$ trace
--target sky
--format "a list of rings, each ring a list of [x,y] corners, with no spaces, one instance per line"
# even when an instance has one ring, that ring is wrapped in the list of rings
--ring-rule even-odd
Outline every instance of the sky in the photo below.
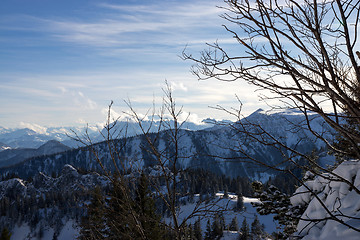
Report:
[[[173,94],[178,106],[183,106],[183,111],[190,114],[192,122],[210,117],[218,119],[232,119],[229,115],[222,111],[215,110],[209,106],[239,107],[235,95],[236,93],[244,104],[244,115],[264,106],[253,87],[240,82],[226,83],[213,80],[199,81],[190,72],[192,62],[183,60],[179,57],[186,46],[187,52],[195,55],[207,48],[206,43],[218,42],[231,51],[236,51],[238,46],[231,36],[222,26],[225,22],[218,16],[225,11],[217,6],[224,6],[223,1],[207,0],[174,0],[170,1],[150,0],[146,1],[128,0],[124,1],[96,0],[30,0],[0,0],[0,126],[13,128],[35,124],[43,126],[74,126],[99,123],[105,121],[107,105],[114,100],[114,111],[120,114],[128,109],[124,101],[129,99],[137,112],[144,113],[151,108],[154,100],[159,106],[166,80],[173,89]]]

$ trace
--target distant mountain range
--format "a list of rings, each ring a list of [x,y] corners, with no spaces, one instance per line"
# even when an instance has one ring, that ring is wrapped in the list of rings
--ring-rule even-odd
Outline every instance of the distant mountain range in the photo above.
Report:
[[[41,146],[47,142],[51,140],[55,140],[61,142],[66,145],[70,147],[75,147],[76,145],[68,136],[68,134],[72,134],[71,129],[77,132],[82,132],[85,130],[81,128],[60,127],[58,128],[49,128],[44,131],[37,131],[32,129],[26,128],[21,128],[9,129],[0,127],[0,142],[8,148],[16,149],[19,148],[37,148]],[[95,131],[93,129],[89,129],[90,134],[94,134]],[[1,151],[1,144],[0,149]]]
[[[2,151],[0,151],[0,168],[3,167],[8,167],[23,162],[24,160],[39,156],[50,155],[56,153],[64,152],[71,149],[71,148],[55,140],[51,140],[37,148],[36,149],[30,148],[19,148],[13,149],[9,148]]]
[[[192,131],[184,129],[180,132],[181,137],[179,141],[179,168],[202,168],[217,173],[234,177],[239,176],[247,177],[254,179],[266,180],[275,173],[270,169],[252,164],[244,154],[237,150],[241,147],[250,156],[264,163],[278,165],[282,163],[291,153],[287,151],[284,156],[275,148],[261,144],[248,136],[242,130],[243,126],[238,123],[217,125],[200,130]],[[324,164],[334,160],[326,155],[326,145],[315,137],[307,128],[304,116],[294,111],[268,113],[260,109],[241,121],[245,123],[260,124],[263,129],[286,146],[297,149],[301,153],[309,154],[315,150],[320,154],[320,160]],[[40,171],[47,174],[56,173],[66,164],[70,164],[77,168],[88,169],[99,169],[99,165],[94,159],[86,147],[45,156],[39,156],[17,160],[14,165],[0,168],[0,173],[14,173],[24,178],[35,175]],[[146,140],[143,135],[136,135],[134,130],[129,138],[116,140],[114,143],[119,146],[127,145],[120,150],[121,160],[126,166],[143,167],[156,165],[155,157],[146,150],[148,146]],[[331,142],[334,138],[334,134],[329,126],[317,115],[313,115],[311,122],[312,128]],[[169,156],[173,153],[173,147],[167,131],[162,131],[158,136],[156,145],[160,151]],[[107,168],[113,167],[106,141],[93,145]],[[253,126],[249,126],[248,130],[255,131],[260,131]],[[151,136],[155,139],[155,133]],[[4,142],[1,137],[0,141]]]
[[[102,128],[91,126],[93,127],[55,127],[47,128],[43,127],[42,130],[25,128],[8,128],[0,127],[0,151],[11,148],[13,149],[18,148],[37,148],[51,140],[55,140],[72,148],[80,147],[80,143],[70,138],[69,136],[75,136],[74,132],[82,136],[86,132],[90,136],[94,143],[105,140],[101,134],[101,133],[105,133],[105,129],[100,129]],[[134,136],[142,133],[138,126],[138,123],[131,121],[118,121],[116,127],[112,133],[121,137],[130,136]],[[186,122],[182,128],[194,131],[213,126],[210,122],[210,119],[206,119],[200,124],[190,122]],[[142,123],[145,129],[149,128],[151,132],[157,131],[160,121],[155,121],[153,122],[144,120]]]

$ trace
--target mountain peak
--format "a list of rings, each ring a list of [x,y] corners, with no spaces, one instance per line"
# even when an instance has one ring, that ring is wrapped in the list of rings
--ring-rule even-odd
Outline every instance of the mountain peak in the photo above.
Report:
[[[49,141],[39,147],[40,148],[36,149],[44,155],[55,154],[53,153],[63,152],[68,150],[71,149],[71,148],[65,145],[58,141],[54,140],[49,140]]]

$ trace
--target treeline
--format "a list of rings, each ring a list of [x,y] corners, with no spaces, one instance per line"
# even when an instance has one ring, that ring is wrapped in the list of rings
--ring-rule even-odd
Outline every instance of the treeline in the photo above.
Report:
[[[63,226],[62,218],[71,219],[79,223],[86,212],[86,207],[84,204],[91,199],[92,193],[81,188],[73,189],[69,186],[67,191],[63,192],[55,189],[49,190],[47,185],[36,179],[36,176],[25,181],[21,180],[16,180],[17,176],[8,174],[1,177],[4,179],[1,183],[12,181],[13,187],[5,187],[10,185],[4,184],[2,190],[3,197],[0,200],[0,229],[5,227],[11,231],[17,224],[25,223],[29,225],[30,229],[34,236],[41,237],[46,226],[55,229],[54,240],[60,232]],[[252,195],[251,185],[249,179],[240,177],[233,179],[226,176],[221,176],[202,169],[193,169],[180,172],[179,177],[177,205],[185,204],[192,199],[196,193],[210,198],[214,197],[216,192],[222,191],[227,192],[232,192],[248,196]],[[167,214],[166,208],[163,202],[154,196],[152,201],[155,203],[154,212],[161,218]],[[128,186],[131,189],[130,196],[136,196],[136,185],[133,183]],[[152,184],[163,185],[161,178],[152,178]],[[85,170],[78,170],[79,178],[90,172]],[[110,189],[102,189],[101,191],[104,196],[109,195]],[[22,191],[21,182],[27,185],[27,190]],[[60,178],[62,176],[53,174],[52,179]],[[153,186],[149,186],[149,191],[154,192]],[[35,184],[36,188],[30,186]],[[62,190],[67,187],[62,186]],[[151,169],[146,172],[150,173]],[[75,183],[70,181],[69,184]],[[91,185],[87,187],[93,188]]]
[[[95,188],[92,194],[91,203],[87,205],[87,212],[82,219],[79,239],[149,239],[161,239],[208,240],[219,239],[224,236],[224,231],[231,231],[238,236],[238,239],[261,239],[267,235],[264,230],[264,226],[259,221],[256,216],[250,228],[245,218],[241,229],[238,224],[236,215],[229,224],[226,224],[223,213],[225,209],[219,209],[212,213],[200,215],[193,224],[187,222],[181,223],[180,233],[175,232],[172,226],[171,222],[166,222],[165,218],[171,219],[169,215],[172,213],[154,190],[152,177],[142,173],[140,177],[136,179],[119,176],[112,177],[111,190],[105,193],[99,188]],[[242,178],[232,179],[201,170],[199,171],[188,171],[181,173],[180,181],[181,191],[178,191],[180,200],[175,203],[175,207],[180,209],[181,205],[186,204],[193,199],[193,194],[198,194],[200,198],[204,196],[209,200],[214,200],[215,195],[210,195],[215,188],[207,187],[213,184],[220,188],[217,190],[222,190],[219,186],[235,191],[239,191],[239,186],[246,190],[249,182]],[[243,201],[241,193],[239,193],[236,205],[231,209],[225,210],[243,211]],[[201,230],[205,227],[205,222],[199,219],[208,219],[206,223],[206,231]],[[186,192],[187,189],[195,188],[193,193]],[[222,198],[228,198],[226,189]]]
[[[0,229],[6,228],[11,231],[16,225],[28,224],[34,237],[41,237],[44,233],[44,229],[53,228],[55,240],[68,219],[82,225],[85,230],[89,224],[96,221],[96,214],[105,214],[101,219],[108,219],[105,229],[115,222],[121,222],[131,220],[135,221],[134,216],[138,215],[144,225],[156,231],[155,235],[159,234],[164,238],[173,239],[173,233],[166,228],[161,220],[170,216],[171,212],[163,200],[156,194],[155,187],[160,187],[165,184],[161,176],[154,177],[150,175],[154,169],[150,168],[143,171],[141,175],[132,174],[128,175],[122,175],[126,183],[119,184],[112,182],[109,186],[98,189],[96,194],[85,189],[94,189],[93,184],[84,188],[74,187],[75,180],[68,181],[69,186],[62,186],[58,188],[49,189],[48,185],[35,176],[27,181],[17,180],[3,180],[2,183],[8,182],[2,186],[2,196],[0,200]],[[227,176],[217,174],[201,169],[188,169],[178,173],[175,208],[199,200],[209,200],[214,199],[217,192],[223,192],[225,199],[230,192],[236,194],[239,199],[234,210],[240,212],[243,207],[242,196],[254,196],[250,180],[244,177],[231,178]],[[199,235],[194,224],[181,226],[183,235]],[[215,227],[217,218],[221,217],[220,211],[211,222],[215,225],[210,227],[212,232],[219,232],[219,227]],[[132,214],[119,219],[118,212],[123,211],[129,214],[129,209],[133,210]],[[232,227],[222,225],[221,229],[226,230],[236,229],[234,222]],[[78,172],[80,179],[90,171],[80,170]],[[53,174],[49,179],[59,179],[65,176]],[[27,190],[21,191],[23,182],[27,186]],[[281,182],[278,176],[270,182]],[[133,233],[135,230],[123,229],[122,231]],[[18,177],[8,175],[3,178],[5,179]],[[206,237],[206,230],[201,235]],[[140,230],[136,234],[142,234]],[[37,188],[31,187],[35,184]],[[95,213],[95,218],[91,217]],[[114,226],[114,231],[118,226]]]
[[[16,187],[13,191],[8,191],[7,194],[0,199],[0,228],[13,229],[18,224],[26,223],[28,225],[33,236],[41,239],[43,235],[45,227],[50,227],[54,229],[54,239],[56,239],[64,225],[63,219],[72,219],[76,221],[79,221],[83,215],[83,203],[89,199],[89,194],[82,191],[60,192],[52,191],[40,193],[36,193],[34,192],[29,195],[23,192],[16,192]]]
[[[182,191],[183,194],[187,193],[194,194],[209,194],[214,195],[218,192],[223,191],[231,192],[237,194],[241,194],[245,196],[253,196],[253,192],[251,186],[251,181],[246,177],[241,177],[233,178],[223,175],[216,174],[212,172],[206,170],[200,169],[189,169],[181,173],[181,177],[183,186]]]

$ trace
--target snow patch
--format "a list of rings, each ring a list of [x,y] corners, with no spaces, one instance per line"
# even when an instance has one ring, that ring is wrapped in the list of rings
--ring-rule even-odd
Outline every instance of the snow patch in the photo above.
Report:
[[[291,198],[291,202],[294,206],[299,205],[308,205],[298,224],[296,234],[306,239],[345,239],[360,239],[360,233],[350,228],[350,226],[360,230],[360,194],[354,190],[351,186],[340,179],[340,177],[353,184],[355,188],[360,189],[360,160],[355,160],[351,161],[346,161],[342,163],[331,173],[327,173],[320,176],[316,176],[315,179],[307,181],[304,186],[299,187]],[[335,215],[339,221],[331,219]],[[320,219],[320,221],[310,221],[314,219]],[[344,224],[338,222],[342,220]],[[315,197],[313,193],[317,194]]]

